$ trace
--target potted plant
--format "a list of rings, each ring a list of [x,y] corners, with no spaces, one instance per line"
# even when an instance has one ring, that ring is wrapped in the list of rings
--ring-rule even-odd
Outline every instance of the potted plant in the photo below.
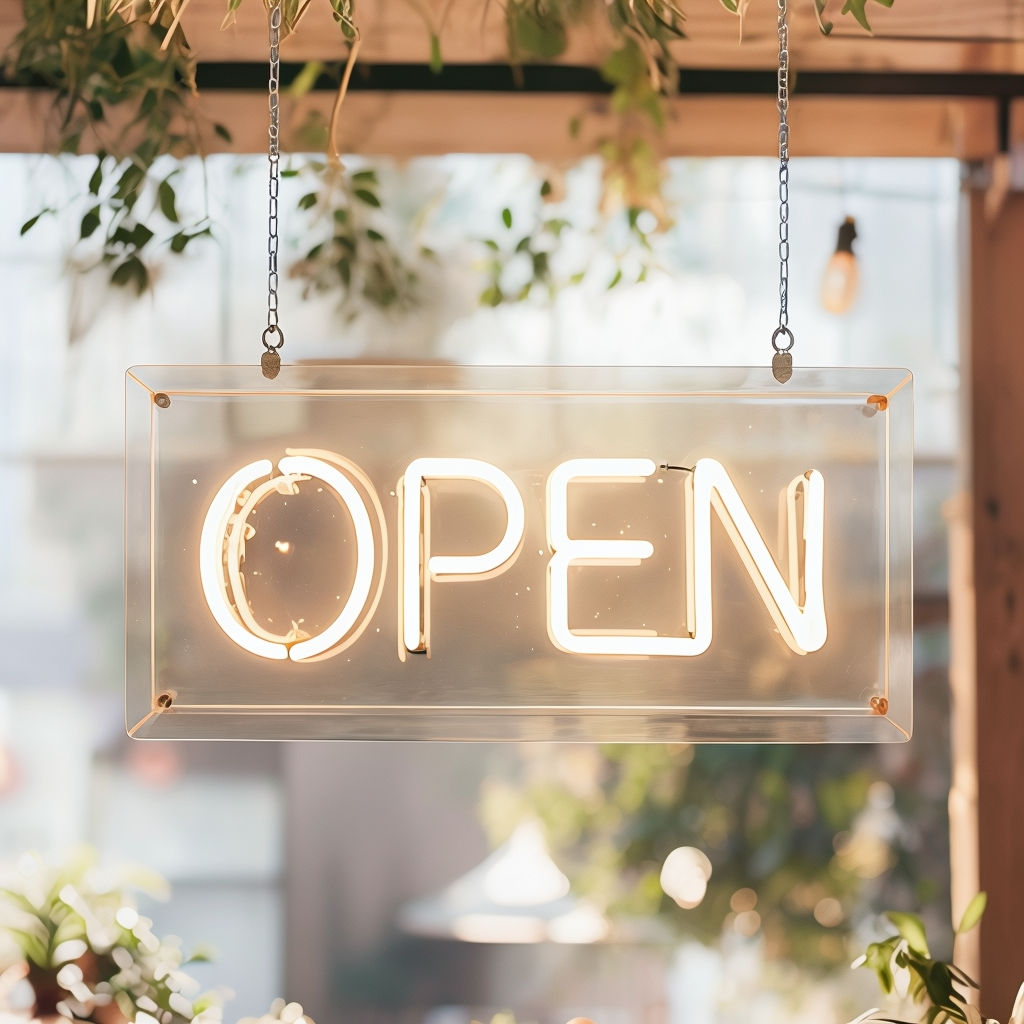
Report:
[[[105,1024],[219,1024],[223,1014],[216,995],[203,992],[184,968],[209,958],[203,949],[185,955],[177,941],[156,936],[152,921],[138,912],[136,898],[139,893],[160,897],[168,894],[167,884],[154,873],[138,869],[104,870],[93,849],[82,847],[57,867],[32,854],[23,855],[0,887],[0,1020],[54,1022],[67,1019]],[[312,1024],[299,1004],[276,1000],[266,1016],[246,1019],[238,1024]]]

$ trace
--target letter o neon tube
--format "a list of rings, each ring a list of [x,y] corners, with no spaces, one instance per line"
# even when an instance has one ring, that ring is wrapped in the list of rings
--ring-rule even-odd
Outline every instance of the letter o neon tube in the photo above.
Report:
[[[225,635],[241,648],[262,657],[277,660],[303,661],[323,653],[342,640],[352,629],[366,605],[371,590],[376,551],[370,518],[364,502],[358,491],[342,472],[323,460],[303,455],[292,455],[281,459],[277,466],[285,477],[294,479],[309,478],[320,480],[330,488],[348,511],[354,526],[356,541],[356,559],[355,576],[348,599],[337,617],[318,635],[290,644],[271,641],[255,635],[239,620],[232,606],[225,577],[224,554],[225,537],[241,491],[260,478],[272,473],[272,463],[268,460],[253,462],[231,475],[217,492],[207,512],[200,539],[200,577],[205,600],[215,620]]]

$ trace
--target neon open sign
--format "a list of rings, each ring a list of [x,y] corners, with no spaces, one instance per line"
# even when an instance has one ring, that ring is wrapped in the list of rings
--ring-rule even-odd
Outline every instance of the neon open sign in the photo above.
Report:
[[[370,509],[354,482],[367,476],[341,456],[320,452],[320,457],[293,453],[280,460],[276,477],[268,460],[251,463],[228,478],[207,510],[200,541],[200,576],[205,600],[225,635],[244,650],[265,658],[300,662],[342,650],[366,619],[377,558]],[[611,629],[581,633],[570,627],[569,576],[572,566],[597,565],[634,566],[655,554],[652,542],[640,539],[577,539],[568,535],[569,484],[585,482],[626,482],[650,477],[659,467],[649,459],[570,459],[547,476],[546,535],[551,556],[547,564],[547,631],[555,647],[573,654],[694,657],[705,653],[712,640],[711,508],[717,512],[783,638],[797,654],[820,650],[827,635],[822,579],[824,483],[821,473],[811,469],[787,484],[785,495],[789,580],[785,580],[724,467],[713,459],[699,459],[691,471],[678,517],[686,536],[685,604],[689,628],[684,636],[639,635]],[[526,514],[522,495],[509,475],[489,462],[458,457],[417,458],[406,469],[398,489],[400,546],[403,553],[399,605],[402,641],[407,652],[427,652],[429,647],[426,589],[434,582],[468,582],[490,578],[507,570],[523,546]],[[338,615],[317,636],[275,635],[260,625],[248,603],[242,570],[250,515],[270,494],[296,494],[301,482],[325,484],[350,516],[354,529],[354,580]],[[477,482],[493,489],[500,498],[505,520],[500,540],[485,553],[434,555],[425,523],[431,481]],[[380,531],[387,530],[374,495]]]
[[[129,372],[126,462],[128,727],[134,736],[166,736],[794,740],[898,740],[910,735],[910,705],[912,404],[906,371],[805,371],[782,389],[764,371],[708,370],[287,367],[273,383],[247,368],[138,368]]]

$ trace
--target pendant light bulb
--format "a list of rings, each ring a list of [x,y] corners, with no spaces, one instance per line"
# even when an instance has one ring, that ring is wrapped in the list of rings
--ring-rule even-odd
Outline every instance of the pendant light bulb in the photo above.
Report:
[[[836,314],[846,313],[852,305],[858,293],[859,283],[859,270],[856,256],[853,251],[853,242],[857,235],[854,218],[848,216],[839,226],[836,247],[826,266],[822,283],[821,296],[822,304],[827,311]]]

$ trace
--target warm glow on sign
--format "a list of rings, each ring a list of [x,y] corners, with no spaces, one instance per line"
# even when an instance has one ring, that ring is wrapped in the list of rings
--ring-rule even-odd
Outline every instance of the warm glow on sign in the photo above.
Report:
[[[277,463],[281,474],[253,487],[254,482],[272,473],[270,460],[255,461],[234,474],[221,487],[210,505],[203,525],[200,544],[200,578],[206,602],[219,626],[232,641],[253,654],[276,660],[304,661],[328,652],[350,634],[364,610],[370,595],[376,555],[373,532],[366,504],[347,476],[326,460],[302,454],[290,454]],[[296,494],[298,483],[313,479],[324,482],[350,513],[355,532],[356,568],[350,594],[338,616],[320,633],[311,637],[300,634],[294,627],[291,635],[276,636],[259,625],[249,606],[241,573],[250,514],[270,494]],[[280,540],[274,544],[279,553],[287,553],[291,545]],[[335,455],[333,461],[344,462]]]
[[[797,369],[784,387],[767,367],[367,366],[285,365],[272,381],[253,366],[134,367],[127,375],[125,454],[126,717],[129,734],[141,738],[351,739],[684,743],[901,742],[911,734],[913,687],[913,381],[904,369]],[[672,898],[694,901],[697,887],[680,883]]]
[[[420,458],[412,462],[405,472],[402,485],[402,526],[403,530],[401,582],[403,637],[406,650],[413,652],[427,649],[429,633],[426,614],[428,579],[459,581],[489,577],[501,571],[514,557],[522,541],[525,523],[525,511],[521,494],[507,474],[488,462],[464,458]],[[485,483],[501,496],[507,518],[505,532],[499,543],[489,551],[475,555],[431,555],[430,548],[428,501],[428,481],[441,479],[467,480]]]
[[[813,470],[794,480],[786,490],[790,581],[783,578],[724,467],[714,459],[698,459],[686,487],[686,599],[688,634],[677,637],[627,634],[610,631],[579,633],[570,629],[568,568],[572,565],[635,565],[654,554],[654,545],[647,540],[571,539],[567,534],[568,487],[571,482],[636,481],[652,475],[658,467],[649,459],[577,459],[562,464],[548,477],[548,543],[554,553],[549,563],[549,632],[556,646],[571,653],[643,656],[697,656],[708,650],[712,637],[711,508],[715,508],[770,613],[790,647],[801,654],[821,649],[827,635],[822,584],[824,478]],[[797,543],[798,498],[804,498],[802,544]],[[807,595],[802,606],[798,601],[802,588]],[[804,551],[803,572],[800,567],[800,549]]]
[[[327,653],[351,633],[369,601],[376,558],[373,529],[365,502],[339,465],[352,465],[336,455],[322,452],[323,458],[291,453],[277,463],[281,476],[273,477],[269,460],[251,463],[232,475],[218,491],[207,512],[200,542],[200,575],[207,604],[224,633],[243,649],[267,659],[301,661]],[[785,488],[788,581],[784,579],[726,470],[714,459],[700,459],[688,474],[684,504],[677,512],[685,525],[686,549],[685,599],[688,630],[682,637],[611,630],[579,632],[569,626],[569,569],[573,566],[636,566],[655,553],[650,540],[574,539],[568,535],[569,484],[638,482],[659,469],[651,459],[592,458],[564,461],[547,477],[546,532],[549,547],[547,623],[550,640],[564,652],[588,655],[693,657],[705,653],[712,641],[711,508],[719,515],[761,598],[786,642],[798,655],[821,649],[827,636],[822,579],[824,527],[824,482],[821,473],[810,469]],[[399,487],[401,550],[400,610],[404,648],[411,653],[429,648],[429,582],[473,582],[498,575],[517,557],[526,527],[523,497],[507,473],[485,461],[463,458],[419,458],[410,463]],[[325,483],[349,512],[355,531],[355,578],[341,612],[322,632],[310,638],[294,627],[288,636],[274,635],[258,624],[249,606],[242,571],[251,512],[270,494],[294,494],[300,482],[313,479]],[[485,484],[500,496],[507,519],[502,537],[490,550],[472,555],[432,555],[429,522],[429,483],[444,479]],[[278,540],[276,550],[286,554],[291,545]]]

